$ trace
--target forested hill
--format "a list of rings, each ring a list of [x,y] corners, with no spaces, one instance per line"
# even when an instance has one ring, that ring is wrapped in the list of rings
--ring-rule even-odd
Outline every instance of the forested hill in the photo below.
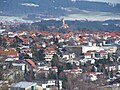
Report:
[[[80,11],[78,10],[85,10],[92,11],[105,12],[120,13],[120,4],[113,5],[108,3],[100,2],[83,1],[77,0],[79,1],[71,0],[0,0],[0,14],[2,13],[4,15],[16,15],[33,14],[41,14],[56,15],[54,16],[59,15],[65,15],[71,13],[76,13]],[[72,8],[74,9],[71,9]]]

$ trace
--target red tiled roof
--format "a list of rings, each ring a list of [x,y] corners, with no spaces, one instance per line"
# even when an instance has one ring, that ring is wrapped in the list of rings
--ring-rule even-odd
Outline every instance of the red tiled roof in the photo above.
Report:
[[[29,40],[28,39],[23,37],[24,36],[18,36],[20,35],[16,36],[24,42],[29,42]]]
[[[3,38],[7,41],[5,42],[15,42],[16,41],[15,38],[5,37]]]
[[[92,53],[88,52],[83,55],[92,55],[90,54]]]
[[[91,52],[96,52],[96,50],[90,50],[86,52],[93,53]]]
[[[26,59],[26,60],[30,65],[31,63],[31,65],[34,69],[36,66],[34,62],[30,59]]]
[[[53,68],[54,69],[58,69],[55,65]]]
[[[1,50],[0,51],[0,55],[13,56],[14,57],[18,56],[18,51],[14,48],[7,48],[9,49]]]
[[[102,51],[101,50],[100,54],[108,54],[108,52]]]
[[[56,51],[54,48],[48,47],[45,49],[45,52],[49,53],[53,52],[57,52]]]

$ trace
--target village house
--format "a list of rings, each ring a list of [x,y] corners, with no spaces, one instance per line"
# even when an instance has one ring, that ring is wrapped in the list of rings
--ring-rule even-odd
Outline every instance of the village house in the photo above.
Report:
[[[24,72],[25,70],[25,65],[27,64],[20,62],[22,63],[18,62],[13,62],[12,65],[13,67],[17,68],[22,71]]]
[[[57,80],[47,80],[45,81],[40,81],[39,85],[42,86],[43,90],[45,89],[46,90],[51,90],[55,88],[56,89],[58,89],[58,84]],[[59,89],[62,90],[62,82],[63,81],[59,80]]]
[[[38,83],[31,82],[21,81],[22,82],[14,83],[9,87],[9,90],[42,90],[44,89],[40,86],[36,84]]]
[[[89,52],[88,52],[84,54],[84,58],[92,58],[92,54]]]
[[[68,73],[75,74],[80,74],[84,71],[78,67],[76,69],[66,70],[62,71],[65,73],[67,73],[70,74]]]
[[[19,60],[19,55],[18,51],[14,48],[6,48],[8,49],[4,49],[0,50],[0,56],[5,56],[6,57],[5,61],[14,61]]]
[[[53,55],[56,54],[56,50],[52,47],[47,47],[44,51],[45,56],[45,60],[49,62],[53,59]]]
[[[115,64],[107,64],[105,67],[105,69],[109,70],[107,71],[112,71],[113,69],[113,71],[117,70],[117,68]]]
[[[108,59],[108,52],[102,51],[98,52],[100,53],[100,58],[104,59]]]
[[[69,63],[73,65],[74,64],[77,66],[81,65],[79,64],[81,63],[77,60],[69,60],[65,62],[68,63]]]
[[[85,73],[86,77],[87,79],[87,77],[92,81],[96,81],[98,79],[96,74],[92,72],[88,73]]]
[[[67,52],[63,54],[62,58],[65,60],[70,60],[75,59],[75,53],[67,53]]]

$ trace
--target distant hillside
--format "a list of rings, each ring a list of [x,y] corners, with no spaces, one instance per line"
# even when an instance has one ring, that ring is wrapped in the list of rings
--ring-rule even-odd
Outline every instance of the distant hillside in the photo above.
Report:
[[[108,4],[108,3],[101,2],[97,2],[83,1],[76,1],[76,2],[69,0],[0,0],[0,10],[2,13],[2,15],[20,15],[37,14],[50,15],[59,16],[68,14],[72,13],[76,13],[80,11],[78,10],[85,10],[92,11],[105,12],[120,13],[120,4],[117,4],[117,5],[113,7],[113,6]],[[76,8],[74,9],[70,9],[70,10],[67,8]]]

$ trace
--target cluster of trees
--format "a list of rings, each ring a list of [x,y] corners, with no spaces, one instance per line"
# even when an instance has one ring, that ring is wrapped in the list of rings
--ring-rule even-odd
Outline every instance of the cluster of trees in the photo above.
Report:
[[[98,30],[113,31],[113,30],[115,31],[119,31],[119,27],[114,24],[119,23],[120,23],[120,21],[118,20],[113,20],[101,21],[103,22],[99,21],[87,21],[89,20],[83,21],[85,22],[79,20],[71,21],[70,20],[65,22],[69,25],[69,30],[79,30],[77,31],[84,30],[96,31]],[[67,31],[68,29],[61,28],[62,24],[62,20],[57,21],[55,20],[43,20],[40,22],[36,22],[31,24],[27,24],[25,23],[18,25],[20,26],[15,27],[11,27],[9,28],[13,31],[22,30],[35,30],[44,31],[48,31],[52,32],[55,31],[65,33],[66,29]],[[103,25],[103,23],[108,23],[108,25]],[[54,26],[54,28],[49,28],[53,26]]]
[[[44,50],[42,49],[33,49],[33,58],[38,61],[44,61],[45,53],[44,55]]]
[[[7,47],[7,44],[5,39],[1,36],[0,37],[0,46],[3,47]]]
[[[63,81],[63,88],[66,90],[100,90],[97,86],[97,85],[92,82],[88,81],[90,80],[86,81],[83,79],[83,75],[81,74],[77,75],[69,73],[70,74],[61,73],[61,77],[60,77]]]

